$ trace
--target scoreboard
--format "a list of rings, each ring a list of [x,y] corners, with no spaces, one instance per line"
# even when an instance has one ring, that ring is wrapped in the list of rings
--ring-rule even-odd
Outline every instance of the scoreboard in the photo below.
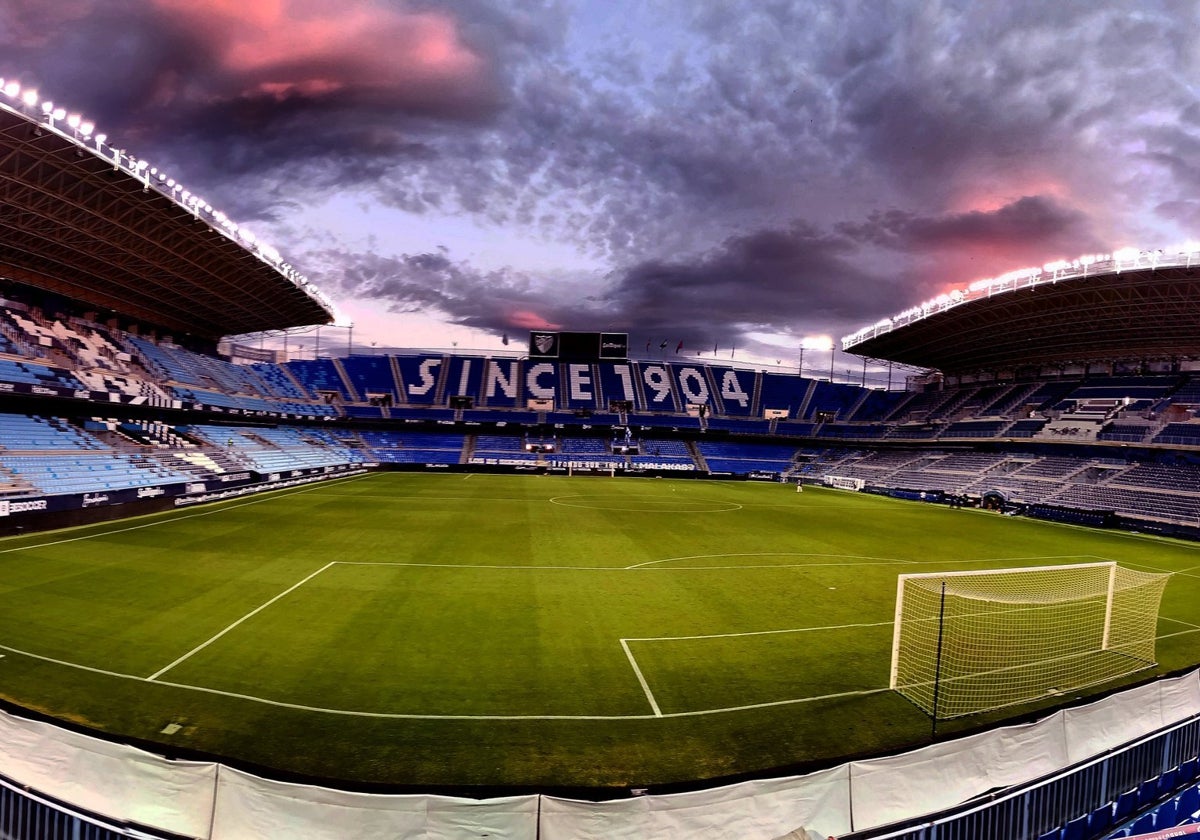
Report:
[[[530,358],[543,359],[592,361],[597,360],[626,360],[629,354],[627,333],[571,332],[547,331],[530,331],[529,354]]]

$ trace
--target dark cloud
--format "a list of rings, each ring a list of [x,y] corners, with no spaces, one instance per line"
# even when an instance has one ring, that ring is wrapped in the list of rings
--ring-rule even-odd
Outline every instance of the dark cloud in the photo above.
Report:
[[[1003,4],[691,0],[688,4],[624,4],[600,25],[608,6],[541,0],[392,0],[217,3],[210,0],[10,0],[0,5],[0,76],[18,74],[76,105],[136,154],[145,155],[240,220],[266,220],[291,238],[273,243],[315,277],[397,308],[437,310],[462,323],[498,331],[529,321],[694,335],[846,331],[907,306],[929,293],[991,273],[1177,231],[1200,220],[1193,197],[1200,182],[1200,106],[1187,82],[1200,72],[1191,34],[1200,23],[1195,3],[1014,0]],[[361,201],[425,215],[461,214],[482,228],[573,245],[602,267],[595,276],[476,266],[459,248],[398,253],[308,245],[314,236],[289,224],[296,206],[349,192]]]
[[[934,217],[922,216],[899,210],[871,213],[865,221],[840,224],[838,230],[854,239],[900,251],[924,254],[936,252],[974,250],[999,251],[1013,258],[1019,258],[1024,254],[1056,253],[1063,248],[1086,250],[1100,246],[1090,228],[1087,215],[1044,196],[1024,196],[1016,201],[989,212],[977,210]]]
[[[504,103],[503,73],[484,38],[484,23],[462,24],[452,9],[365,2],[346,6],[290,0],[277,4],[219,4],[178,0],[76,0],[62,4],[13,4],[0,71],[37,83],[43,90],[60,92],[121,144],[230,200],[221,205],[259,215],[288,186],[294,198],[377,181],[386,171],[441,155],[430,138],[490,119]]]
[[[854,267],[855,246],[845,238],[827,235],[802,222],[788,228],[768,229],[732,238],[693,261],[650,260],[632,265],[599,282],[550,281],[513,270],[482,271],[453,259],[447,250],[395,257],[327,252],[320,259],[336,273],[343,294],[377,300],[398,312],[437,310],[456,323],[499,333],[541,325],[583,330],[612,329],[642,336],[669,335],[694,347],[713,343],[748,345],[751,333],[780,330],[802,335],[806,324],[849,333],[864,316],[877,318],[900,308],[906,300],[900,286]]]

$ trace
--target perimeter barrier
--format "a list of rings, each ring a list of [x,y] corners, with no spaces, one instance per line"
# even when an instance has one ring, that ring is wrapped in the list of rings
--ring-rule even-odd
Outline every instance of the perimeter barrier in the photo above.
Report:
[[[1172,784],[1196,775],[1200,741],[1200,670],[1130,689],[1082,707],[1061,710],[1033,723],[1004,727],[895,756],[853,762],[807,775],[760,780],[686,793],[595,802],[531,795],[479,800],[444,796],[367,794],[270,780],[216,763],[170,760],[149,752],[11,714],[0,714],[0,834],[15,840],[142,838],[225,840],[248,837],[359,838],[435,837],[445,840],[486,836],[498,840],[650,840],[700,837],[736,840],[792,840],[807,830],[819,836],[908,840],[1035,840],[1116,800],[1112,814],[1149,805]]]

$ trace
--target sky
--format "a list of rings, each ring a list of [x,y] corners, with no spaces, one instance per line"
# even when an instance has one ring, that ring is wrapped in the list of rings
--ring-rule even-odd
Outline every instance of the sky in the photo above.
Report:
[[[493,348],[523,346],[530,328],[629,332],[634,351],[667,342],[669,352],[793,365],[807,337],[841,336],[944,292],[1008,270],[1124,247],[1168,248],[1200,234],[1200,2],[1064,0],[1026,2],[693,0],[0,0],[0,74],[86,115],[119,146],[157,165],[268,242],[335,301],[356,326],[342,338],[326,328],[324,341],[358,346]]]

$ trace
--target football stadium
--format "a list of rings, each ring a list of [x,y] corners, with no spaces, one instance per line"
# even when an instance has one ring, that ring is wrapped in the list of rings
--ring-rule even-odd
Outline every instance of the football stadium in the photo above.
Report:
[[[0,676],[0,833],[13,838],[447,837],[565,838],[1103,838],[1180,826],[1200,809],[1200,247],[1096,254],[972,283],[842,338],[841,347],[879,369],[894,363],[922,371],[888,389],[796,371],[676,358],[637,358],[625,333],[532,332],[524,351],[347,354],[332,346],[303,360],[237,338],[335,322],[335,305],[277,252],[147,161],[128,156],[86,122],[10,82],[0,88]]]

